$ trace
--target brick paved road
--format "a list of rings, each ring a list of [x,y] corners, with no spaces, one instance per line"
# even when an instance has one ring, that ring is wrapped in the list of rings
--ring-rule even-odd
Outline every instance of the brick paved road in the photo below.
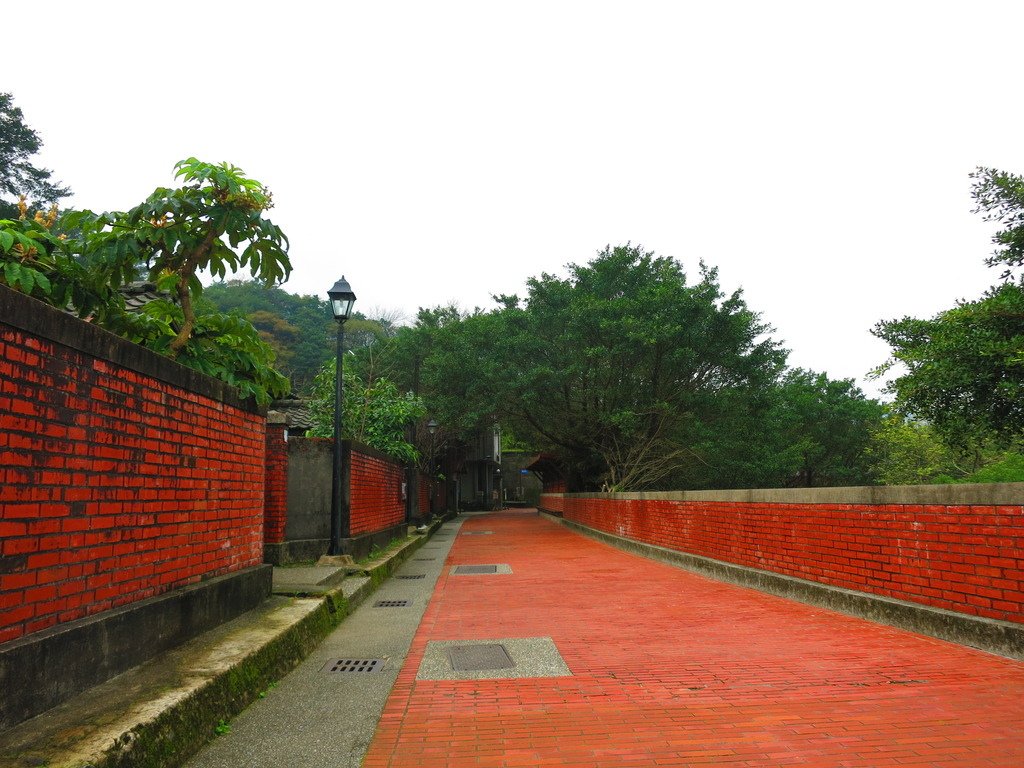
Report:
[[[511,512],[467,519],[449,557],[450,565],[509,563],[512,575],[441,577],[363,764],[367,768],[457,766],[691,766],[1024,766],[1024,664],[715,581],[606,547],[528,512]],[[572,673],[572,677],[484,680],[415,680],[429,640],[479,640],[551,636]],[[463,535],[473,531],[492,530],[493,535]]]

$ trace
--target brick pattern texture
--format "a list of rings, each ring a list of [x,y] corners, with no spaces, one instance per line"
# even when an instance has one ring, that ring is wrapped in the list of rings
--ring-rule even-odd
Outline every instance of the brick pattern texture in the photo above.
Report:
[[[287,517],[288,467],[288,448],[284,428],[278,425],[267,425],[265,448],[266,476],[264,498],[264,541],[269,544],[276,544],[284,542]]]
[[[223,403],[0,322],[0,642],[136,601],[210,577],[260,564],[262,560],[264,482],[264,417],[256,411]]]
[[[464,519],[462,532],[492,530],[489,536],[457,536],[392,691],[363,764],[364,768],[696,767],[761,768],[781,766],[867,768],[1024,766],[1024,663],[709,579],[608,547],[536,516],[532,511]],[[484,673],[458,680],[417,680],[428,642],[501,643],[506,638],[551,638],[572,676],[504,679]],[[511,574],[479,576],[450,575],[451,565],[508,563]]]
[[[541,507],[580,524],[612,534],[679,551],[831,585],[973,615],[1014,622],[1024,622],[1024,506],[978,506],[755,503],[618,499],[546,494],[541,497]]]
[[[420,517],[427,518],[430,513],[430,501],[431,483],[430,478],[421,472],[418,477],[418,510]]]
[[[350,533],[352,537],[383,530],[405,522],[405,502],[401,496],[401,488],[405,480],[405,468],[381,455],[361,450],[354,444],[351,452],[350,483]]]

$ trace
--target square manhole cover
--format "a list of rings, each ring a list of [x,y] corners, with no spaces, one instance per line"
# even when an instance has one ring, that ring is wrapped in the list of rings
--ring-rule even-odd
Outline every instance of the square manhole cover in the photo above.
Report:
[[[522,638],[478,638],[428,642],[416,676],[416,680],[472,680],[561,677],[572,675],[550,637]]]
[[[378,608],[392,608],[407,607],[411,605],[411,600],[380,600],[375,602],[373,607]]]
[[[453,671],[481,671],[513,668],[515,664],[505,647],[499,644],[480,644],[476,645],[453,646],[448,648],[447,652]]]
[[[496,574],[498,569],[498,565],[461,565],[456,567],[454,572],[459,575],[488,574]]]
[[[409,575],[399,575],[395,578],[405,580],[411,580],[424,579],[426,574],[411,574]]]
[[[385,660],[381,659],[334,659],[327,662],[322,669],[326,672],[331,673],[378,673],[383,672],[385,665]]]

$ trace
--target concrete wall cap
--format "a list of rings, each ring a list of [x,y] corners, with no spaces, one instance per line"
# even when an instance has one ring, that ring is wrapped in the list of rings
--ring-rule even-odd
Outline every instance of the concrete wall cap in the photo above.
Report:
[[[1024,505],[1024,483],[958,484],[899,486],[864,486],[848,487],[671,491],[619,493],[591,493],[551,494],[573,498],[655,501],[801,504],[910,505],[942,505],[953,506],[976,505]]]

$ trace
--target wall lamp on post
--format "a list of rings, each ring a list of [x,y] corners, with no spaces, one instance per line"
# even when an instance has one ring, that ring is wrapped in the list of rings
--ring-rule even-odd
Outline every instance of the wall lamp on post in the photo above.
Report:
[[[342,425],[343,403],[343,362],[344,324],[350,317],[356,296],[343,275],[328,292],[333,315],[338,324],[336,356],[336,368],[332,481],[331,510],[331,540],[328,555],[341,555],[341,539],[349,537],[350,523],[343,499],[343,468]]]

